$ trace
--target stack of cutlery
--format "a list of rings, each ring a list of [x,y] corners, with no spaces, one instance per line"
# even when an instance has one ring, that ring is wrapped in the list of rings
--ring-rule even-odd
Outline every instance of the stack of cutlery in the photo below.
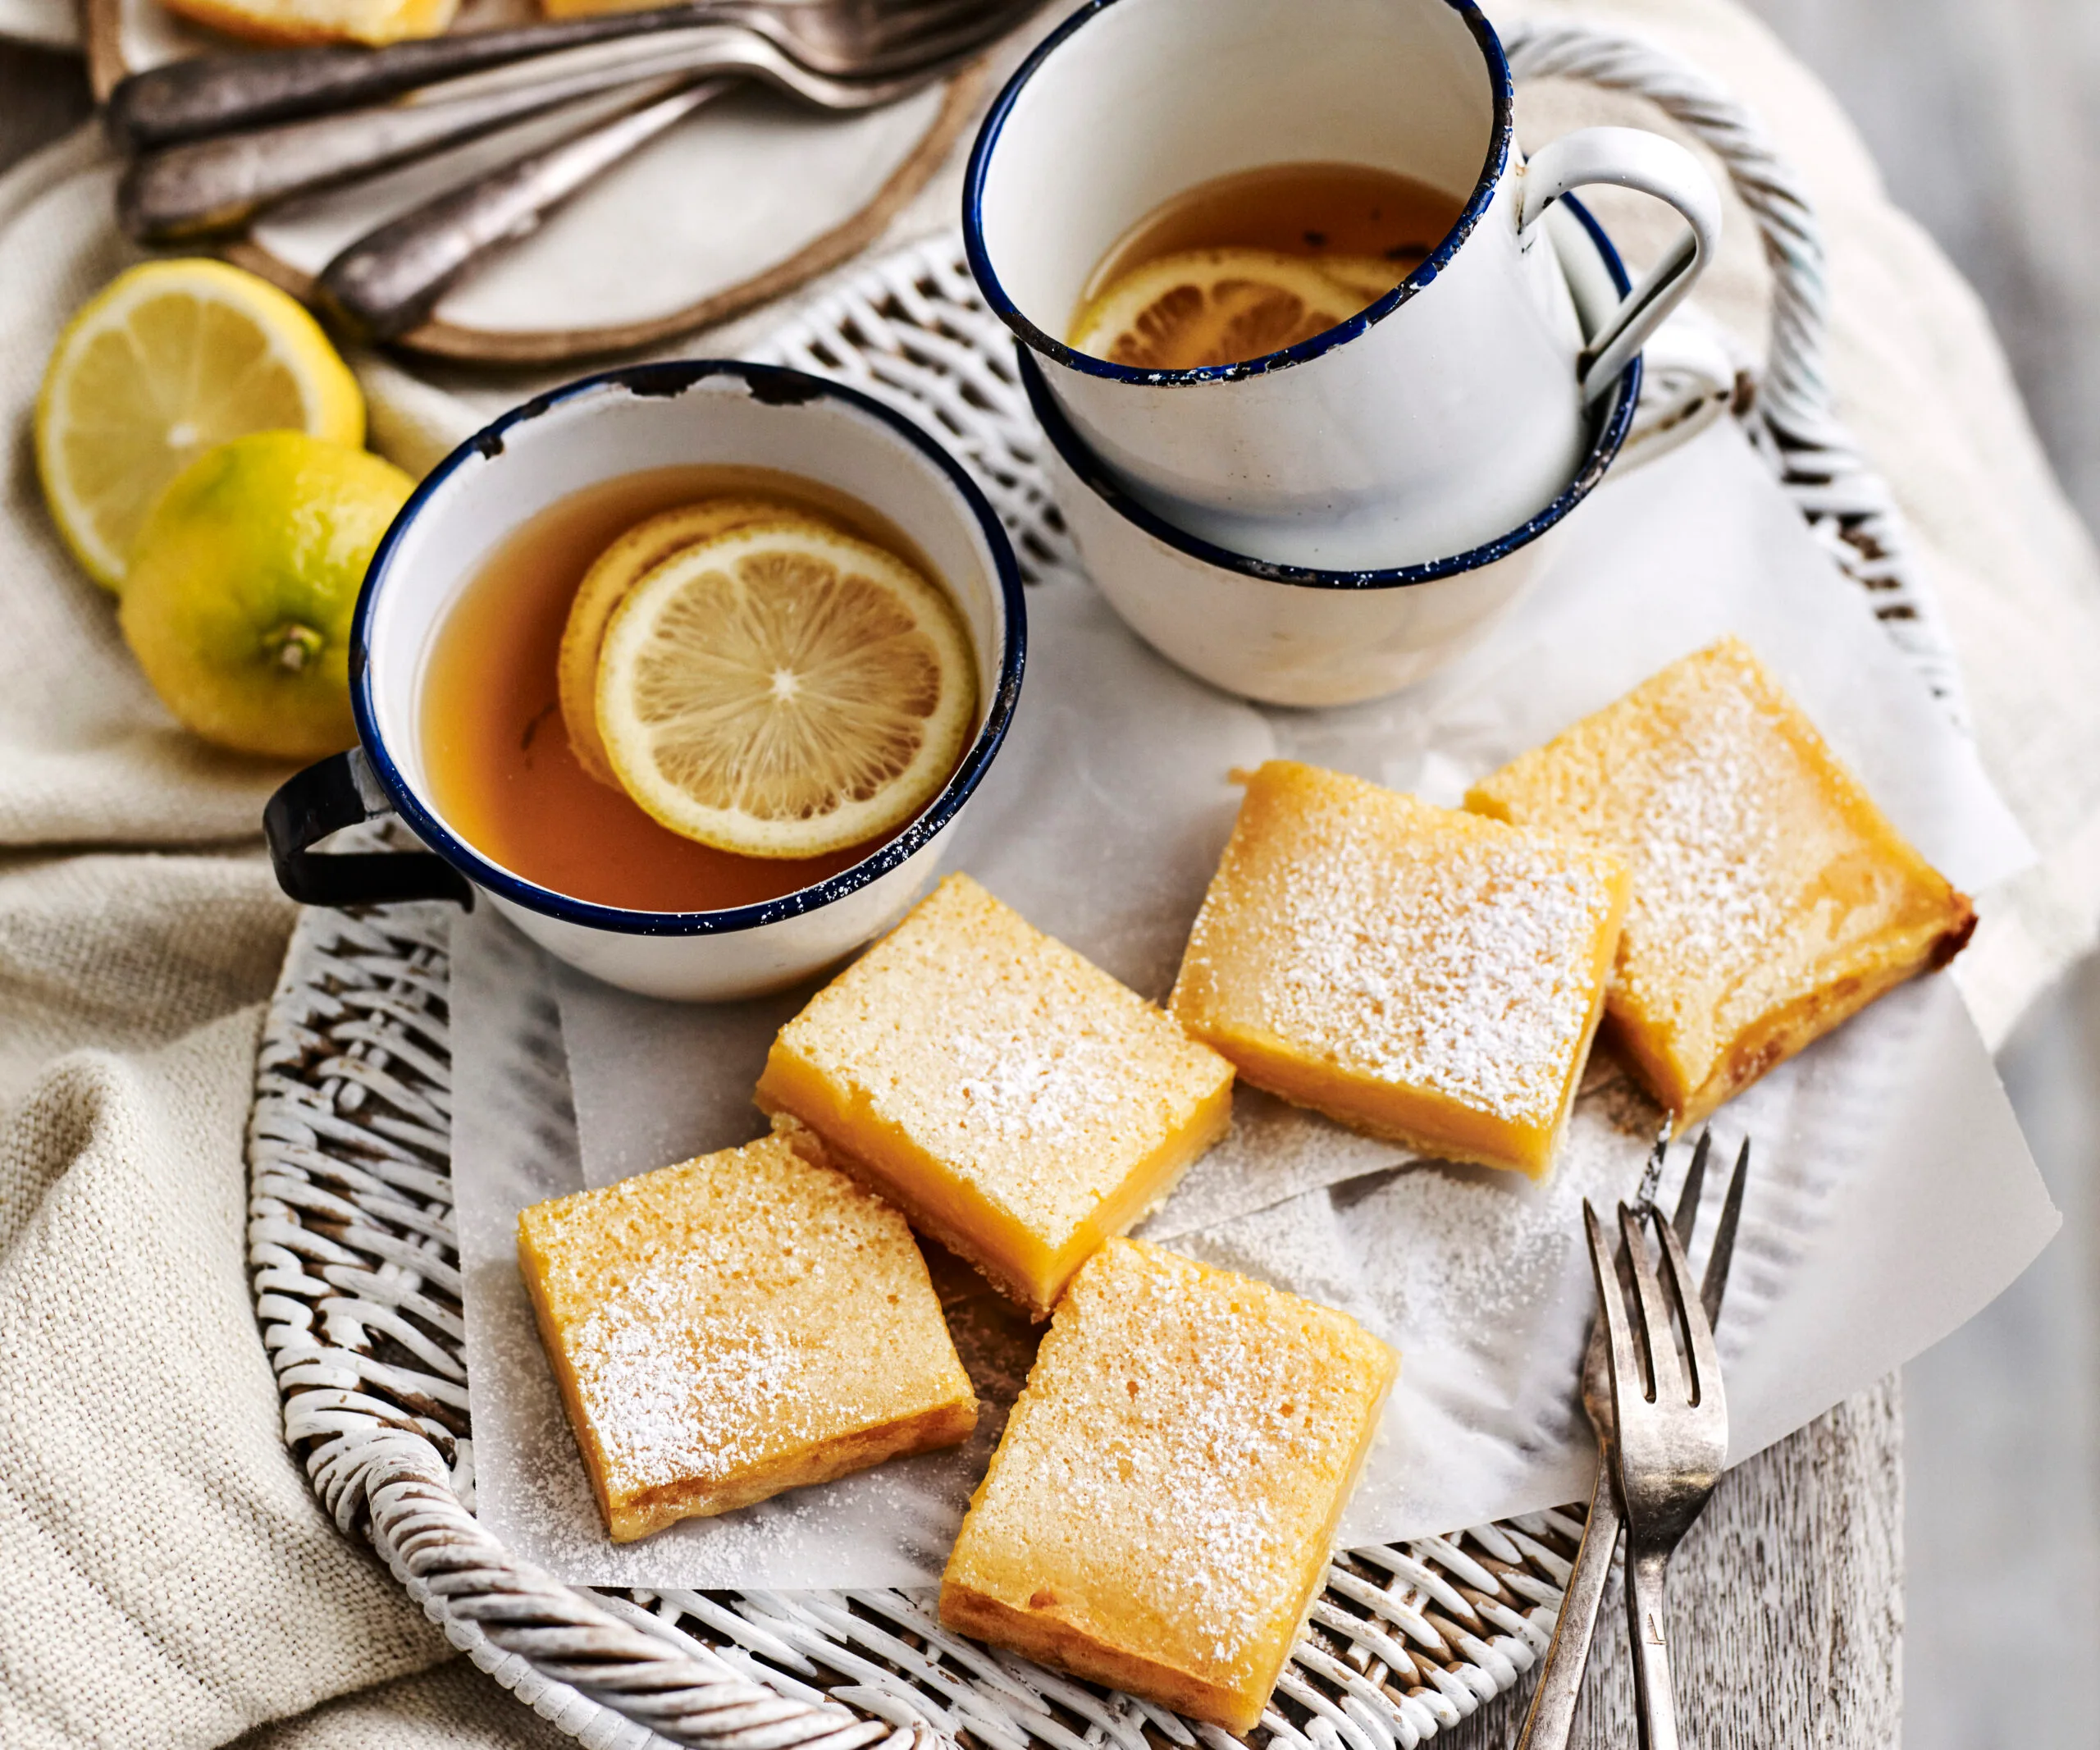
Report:
[[[596,15],[368,48],[348,45],[212,54],[130,75],[112,92],[106,120],[114,138],[134,156],[117,191],[119,222],[135,240],[162,244],[239,232],[277,203],[361,179],[504,130],[530,141],[494,169],[482,169],[351,242],[318,275],[316,299],[338,324],[358,338],[390,340],[422,323],[446,289],[500,243],[528,233],[555,205],[740,80],[756,80],[814,109],[845,113],[890,104],[943,77],[1023,20],[1040,0],[688,0],[651,11]],[[535,122],[566,121],[550,144]]]

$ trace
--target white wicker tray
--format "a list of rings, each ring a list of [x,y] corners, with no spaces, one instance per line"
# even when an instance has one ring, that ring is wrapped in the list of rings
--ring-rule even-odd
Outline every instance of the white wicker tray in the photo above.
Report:
[[[459,1275],[450,1222],[448,907],[409,905],[360,914],[308,910],[300,918],[266,1025],[250,1135],[250,1254],[258,1315],[284,1394],[285,1438],[344,1531],[364,1535],[451,1641],[525,1704],[596,1750],[675,1743],[719,1750],[894,1750],[944,1737],[988,1750],[1162,1750],[1169,1744],[1232,1750],[1228,1734],[945,1634],[921,1593],[617,1592],[567,1588],[512,1557],[475,1522]],[[1545,1647],[1582,1524],[1574,1509],[1339,1556],[1253,1743],[1263,1750],[1410,1750],[1513,1687]],[[1950,709],[1959,714],[1953,659],[1931,605],[1909,573],[1888,495],[1831,415],[1819,360],[1824,312],[1821,251],[1810,210],[1747,116],[1706,79],[1641,44],[1560,26],[1514,32],[1506,40],[1518,74],[1568,75],[1650,97],[1718,153],[1760,226],[1774,272],[1772,359],[1762,382],[1740,395],[1737,414],[1810,523]],[[986,486],[1033,573],[1071,562],[1037,460],[1039,438],[1013,373],[1011,339],[980,304],[952,239],[877,263],[774,340],[770,357],[854,383],[928,423]],[[548,1064],[549,1098],[566,1100],[566,1067]]]

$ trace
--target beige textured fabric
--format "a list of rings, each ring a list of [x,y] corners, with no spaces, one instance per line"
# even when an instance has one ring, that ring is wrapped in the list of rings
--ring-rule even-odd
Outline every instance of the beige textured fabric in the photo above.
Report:
[[[0,1743],[11,1750],[107,1744],[286,1750],[551,1744],[551,1731],[445,1656],[445,1645],[372,1561],[324,1521],[278,1441],[275,1389],[252,1321],[242,1258],[242,1140],[258,1010],[279,964],[289,916],[253,846],[258,811],[280,771],[210,754],[176,730],[138,679],[115,632],[109,601],[66,560],[36,497],[26,425],[45,354],[66,312],[130,258],[107,224],[112,170],[99,141],[84,134],[0,182]],[[1837,297],[1832,361],[1842,407],[1910,514],[1961,646],[1986,758],[2046,860],[2009,892],[1985,896],[1986,927],[1964,962],[1964,980],[1993,1036],[2093,937],[2100,885],[2100,571],[2047,472],[1974,298],[1916,228],[1885,205],[1874,169],[1827,95],[1727,0],[1513,0],[1500,13],[1586,17],[1646,34],[1722,73],[1810,175],[1830,235]],[[437,390],[367,361],[377,440],[413,464],[427,461],[473,414]],[[1763,272],[1741,216],[1703,300],[1751,353],[1761,348]],[[1634,106],[1548,86],[1523,94],[1525,131],[1542,139],[1581,119],[1641,119]],[[889,241],[950,222],[952,171],[902,220]],[[1630,198],[1609,220],[1636,248],[1655,224]],[[480,382],[468,400],[482,409],[515,398],[520,385]],[[730,351],[771,318],[759,317],[710,343]]]
[[[240,1159],[260,1007],[250,1003],[152,1049],[75,1051],[56,1060],[10,1112],[0,1145],[0,1540],[8,1608],[0,1613],[0,1743],[21,1750],[110,1743],[203,1747],[352,1687],[428,1665],[446,1649],[373,1559],[332,1532],[274,1434],[279,1413],[272,1373],[258,1338],[240,1262],[245,1199]],[[184,950],[102,907],[80,907],[77,889],[36,916],[19,890],[11,911],[23,937],[62,960],[81,935],[117,930],[135,966],[181,962]]]
[[[501,1702],[490,1681],[463,1658],[416,1675],[345,1697],[293,1719],[267,1726],[239,1739],[233,1750],[574,1750],[575,1741],[515,1702]]]

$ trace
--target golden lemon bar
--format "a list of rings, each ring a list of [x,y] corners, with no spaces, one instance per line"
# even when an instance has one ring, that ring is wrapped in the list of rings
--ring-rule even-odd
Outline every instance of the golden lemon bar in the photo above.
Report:
[[[1066,1291],[961,1528],[942,1580],[943,1624],[1239,1732],[1257,1725],[1324,1573],[1340,1514],[1372,1437],[1398,1363],[1392,1351],[1342,1314],[1137,1241],[1111,1240],[1082,1268]]]
[[[975,1265],[994,1285],[1039,1317],[1046,1315],[1072,1273],[1107,1235],[1122,1232],[1163,1199],[1187,1166],[1221,1136],[1230,1123],[1232,1066],[1080,955],[1039,931],[966,876],[950,876],[890,934],[812,999],[776,1036],[756,1092],[764,1110],[789,1114],[819,1134],[833,1158],[902,1208],[913,1224]]]
[[[641,1538],[682,1518],[714,1515],[906,1454],[961,1442],[974,1428],[978,1409],[918,1248],[902,1217],[839,1172],[775,1136],[525,1209],[518,1223],[520,1267],[603,1517],[615,1542]]]
[[[1271,761],[1249,775],[1238,820],[1192,931],[1170,1007],[1189,1031],[1231,1059],[1248,1081],[1354,1126],[1431,1154],[1542,1175],[1549,1169],[1596,1027],[1627,901],[1627,873],[1614,856],[1423,803],[1366,781],[1294,762]]]
[[[1616,851],[1632,868],[1633,894],[1607,1006],[1611,1033],[1654,1094],[1684,1124],[1696,1123],[1739,1090],[1900,982],[1952,959],[1974,930],[1974,908],[1901,837],[1751,651],[1732,637],[1672,665],[1622,698],[1486,779],[1466,798],[1471,809]]]

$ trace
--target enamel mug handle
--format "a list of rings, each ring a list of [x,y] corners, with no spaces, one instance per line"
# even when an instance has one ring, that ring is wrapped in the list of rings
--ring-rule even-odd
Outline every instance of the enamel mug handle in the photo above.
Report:
[[[429,900],[450,901],[472,909],[473,889],[445,859],[428,852],[322,853],[312,848],[338,830],[392,813],[392,806],[359,747],[330,756],[290,778],[271,797],[263,813],[265,834],[279,885],[288,896],[304,904],[336,907]]]
[[[1669,203],[1686,218],[1687,228],[1600,329],[1583,357],[1582,386],[1586,402],[1605,392],[1657,327],[1684,298],[1718,249],[1721,223],[1721,200],[1711,178],[1690,152],[1668,139],[1645,130],[1600,126],[1577,130],[1551,142],[1531,158],[1525,170],[1519,215],[1519,234],[1528,233],[1560,195],[1586,185],[1606,184],[1637,190]]]

